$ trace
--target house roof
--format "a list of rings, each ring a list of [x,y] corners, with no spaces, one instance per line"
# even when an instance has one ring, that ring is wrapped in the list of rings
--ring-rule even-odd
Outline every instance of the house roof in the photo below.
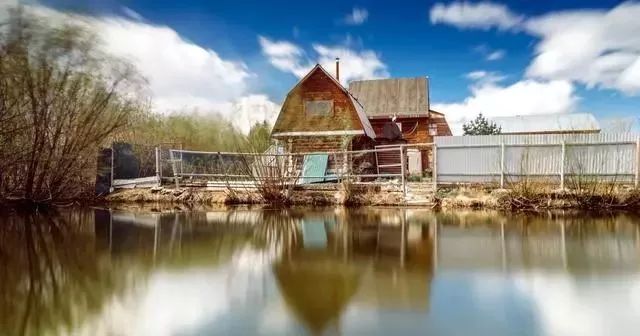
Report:
[[[349,90],[353,95],[364,107],[367,117],[371,118],[384,117],[389,117],[393,115],[402,116],[428,116],[429,110],[428,81],[427,77],[416,77],[414,78],[400,78],[352,81],[349,86]]]
[[[570,113],[566,114],[555,114],[499,117],[491,118],[491,120],[501,127],[501,133],[529,133],[560,132],[600,131],[600,127],[596,119],[592,114],[584,113]]]
[[[366,113],[365,113],[363,105],[354,97],[348,89],[347,89],[337,80],[319,64],[316,64],[313,69],[312,69],[301,79],[298,82],[290,91],[289,94],[294,91],[294,89],[302,83],[313,73],[317,70],[321,71],[329,78],[344,92],[349,96],[358,115],[358,117],[363,127],[365,133],[369,138],[375,139],[376,135],[374,130],[369,121]]]

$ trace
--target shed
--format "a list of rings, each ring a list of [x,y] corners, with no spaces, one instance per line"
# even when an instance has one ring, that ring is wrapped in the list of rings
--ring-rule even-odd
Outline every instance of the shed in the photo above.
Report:
[[[600,133],[600,126],[594,115],[587,113],[567,113],[565,114],[552,114],[499,117],[491,118],[491,120],[501,127],[501,134],[567,134],[596,133]]]

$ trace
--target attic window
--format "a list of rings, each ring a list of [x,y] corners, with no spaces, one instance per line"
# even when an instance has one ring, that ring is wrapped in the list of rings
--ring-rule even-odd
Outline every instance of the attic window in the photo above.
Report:
[[[308,116],[330,116],[333,112],[333,100],[306,100],[304,103],[305,114]]]

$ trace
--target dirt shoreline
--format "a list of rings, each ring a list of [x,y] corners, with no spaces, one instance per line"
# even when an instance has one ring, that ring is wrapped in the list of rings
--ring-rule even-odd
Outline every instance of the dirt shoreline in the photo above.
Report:
[[[264,204],[259,194],[251,191],[239,191],[232,193],[222,189],[190,188],[181,188],[177,189],[167,188],[153,188],[149,189],[123,189],[106,196],[105,200],[110,203],[158,203],[181,204],[208,204],[212,205],[223,204]],[[379,186],[360,186],[351,190],[348,194],[344,191],[333,188],[321,188],[293,190],[291,194],[291,205],[403,205],[403,195],[400,190],[386,189]]]
[[[472,209],[517,210],[581,209],[588,210],[629,210],[640,211],[640,192],[635,189],[618,190],[614,193],[581,193],[566,191],[545,191],[524,193],[517,190],[505,190],[462,187],[443,189],[430,196],[428,200],[419,204],[406,201],[400,190],[361,186],[350,190],[347,196],[344,191],[334,189],[294,190],[291,195],[292,205],[322,205],[385,206],[412,206],[451,209],[459,208]],[[223,204],[262,204],[259,194],[252,192],[238,192],[231,195],[224,190],[209,190],[202,188],[183,188],[179,189],[157,188],[155,189],[132,189],[120,190],[107,196],[104,200],[109,203],[149,203],[218,205]]]

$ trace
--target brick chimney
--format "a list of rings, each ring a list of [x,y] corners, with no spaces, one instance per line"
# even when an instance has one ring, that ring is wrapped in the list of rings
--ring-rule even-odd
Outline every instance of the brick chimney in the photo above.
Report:
[[[339,83],[340,80],[339,73],[339,59],[340,61],[339,57],[336,57],[336,79]]]

